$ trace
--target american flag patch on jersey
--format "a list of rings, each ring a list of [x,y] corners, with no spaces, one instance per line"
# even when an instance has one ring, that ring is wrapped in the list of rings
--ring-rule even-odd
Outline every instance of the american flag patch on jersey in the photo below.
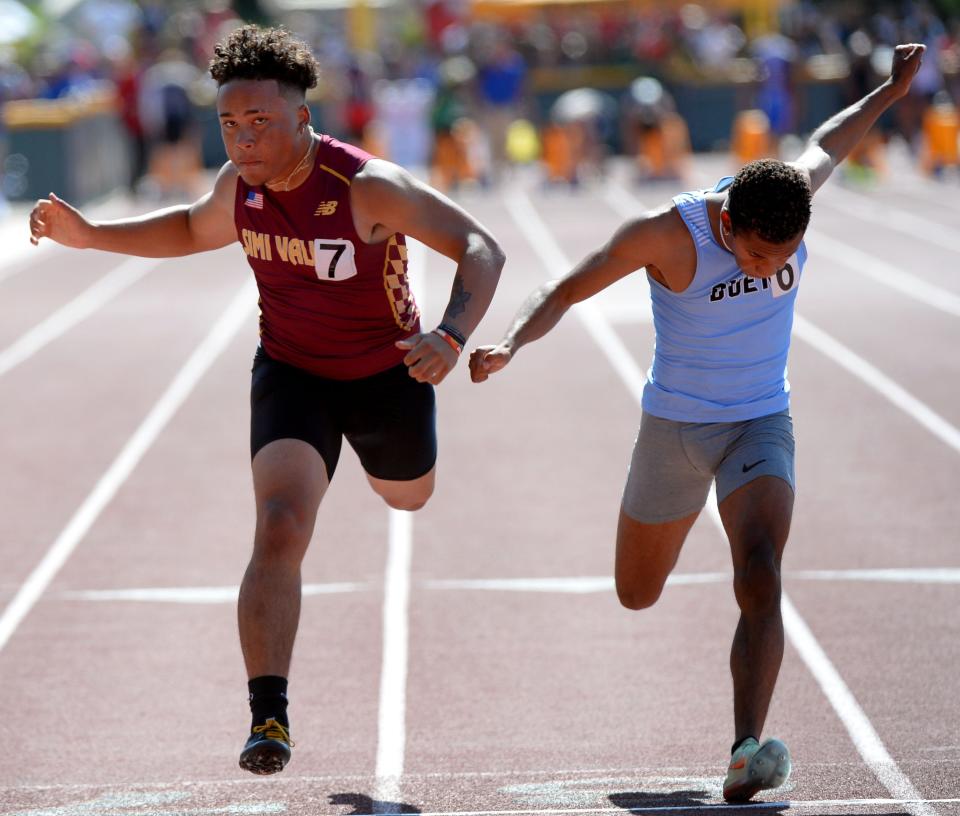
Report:
[[[247,194],[245,202],[244,202],[246,206],[262,210],[264,206],[263,194],[261,192],[257,192],[250,190]]]

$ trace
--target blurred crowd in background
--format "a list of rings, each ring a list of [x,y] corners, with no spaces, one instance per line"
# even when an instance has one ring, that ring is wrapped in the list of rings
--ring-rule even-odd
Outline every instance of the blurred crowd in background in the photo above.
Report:
[[[322,67],[321,85],[309,98],[318,128],[406,166],[426,169],[437,186],[491,185],[518,164],[538,165],[546,180],[575,185],[603,172],[604,158],[617,152],[634,158],[638,178],[680,178],[688,150],[731,149],[742,159],[778,152],[786,140],[875,87],[888,72],[896,42],[923,42],[928,50],[909,97],[896,106],[854,160],[872,173],[883,170],[878,151],[892,138],[903,142],[933,175],[950,165],[950,148],[939,158],[931,153],[928,117],[935,110],[945,123],[955,122],[960,93],[960,0],[837,1],[726,0],[702,4],[645,0],[248,0],[157,1],[153,0],[0,0],[0,103],[9,115],[0,117],[3,190],[12,199],[22,193],[23,157],[2,148],[6,137],[37,106],[107,104],[122,127],[127,144],[129,189],[154,198],[194,195],[199,171],[224,159],[208,148],[216,89],[205,70],[215,43],[242,22],[284,25],[310,44]],[[723,106],[730,120],[714,133],[706,125],[711,101]]]

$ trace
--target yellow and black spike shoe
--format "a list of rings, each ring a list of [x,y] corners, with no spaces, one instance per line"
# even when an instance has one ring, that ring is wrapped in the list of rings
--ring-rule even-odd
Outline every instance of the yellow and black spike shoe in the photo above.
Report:
[[[253,727],[239,759],[239,766],[243,769],[259,775],[267,775],[281,772],[291,757],[291,749],[294,745],[287,728],[271,717],[264,724]]]

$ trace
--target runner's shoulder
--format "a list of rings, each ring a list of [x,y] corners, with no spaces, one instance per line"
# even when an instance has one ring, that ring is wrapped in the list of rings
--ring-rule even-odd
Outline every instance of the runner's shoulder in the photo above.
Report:
[[[648,223],[652,234],[653,251],[647,269],[656,280],[673,291],[680,292],[686,289],[696,270],[696,247],[688,229],[675,203],[671,201],[651,213]]]
[[[385,195],[390,196],[406,196],[416,187],[416,180],[410,173],[400,166],[392,162],[374,157],[365,162],[353,177],[351,185],[351,197],[359,196],[374,198]]]
[[[684,245],[692,242],[688,231],[675,203],[668,202],[639,216],[632,222],[633,229],[646,240],[654,243],[658,246],[665,248],[675,247],[678,243]]]
[[[212,201],[218,207],[228,208],[232,211],[235,199],[239,173],[231,161],[227,161],[221,167],[217,174],[213,188],[209,194]]]
[[[221,167],[216,176],[214,187],[215,192],[221,187],[229,190],[231,193],[235,192],[237,180],[239,179],[239,173],[232,161],[228,160]]]

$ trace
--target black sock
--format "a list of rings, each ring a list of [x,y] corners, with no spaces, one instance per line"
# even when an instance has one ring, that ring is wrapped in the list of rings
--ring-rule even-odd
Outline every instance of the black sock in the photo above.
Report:
[[[267,675],[254,678],[248,681],[249,697],[249,702],[252,715],[252,726],[262,725],[268,719],[272,718],[285,727],[289,727],[287,716],[287,678]]]
[[[745,737],[734,742],[731,749],[731,755],[736,752],[736,751],[743,743],[749,739],[757,739],[753,735],[749,735]]]

